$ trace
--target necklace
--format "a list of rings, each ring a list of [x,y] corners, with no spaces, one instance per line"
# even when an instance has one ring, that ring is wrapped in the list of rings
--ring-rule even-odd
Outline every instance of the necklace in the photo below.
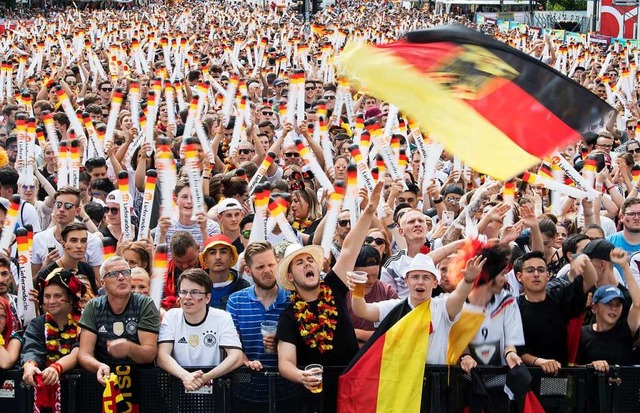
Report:
[[[291,293],[291,300],[293,304],[294,312],[300,334],[307,345],[311,348],[318,348],[319,352],[322,353],[334,349],[332,343],[337,324],[337,316],[338,314],[331,288],[323,282],[320,283],[317,305],[317,315],[312,312],[308,303],[301,298],[297,292]]]
[[[45,345],[47,352],[46,359],[47,357],[46,365],[49,366],[70,353],[78,337],[78,323],[80,319],[80,312],[74,309],[67,315],[67,323],[61,328],[57,325],[52,315],[48,311],[45,316]]]

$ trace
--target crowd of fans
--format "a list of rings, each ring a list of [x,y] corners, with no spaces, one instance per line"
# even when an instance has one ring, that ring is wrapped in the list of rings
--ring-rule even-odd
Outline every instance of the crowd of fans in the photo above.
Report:
[[[408,311],[426,302],[432,309],[427,364],[446,364],[449,333],[464,311],[481,311],[486,317],[457,361],[466,372],[479,365],[537,366],[550,375],[569,365],[590,365],[600,371],[637,362],[636,346],[640,321],[639,261],[634,256],[640,249],[640,202],[638,121],[637,50],[592,43],[563,45],[554,39],[487,26],[482,30],[561,70],[618,108],[618,113],[558,154],[575,170],[586,174],[594,164],[592,197],[581,200],[518,180],[513,204],[501,192],[504,185],[461,164],[453,155],[443,151],[431,180],[424,182],[426,163],[416,143],[422,132],[389,105],[367,94],[366,84],[339,82],[334,64],[347,39],[385,43],[399,38],[406,31],[453,23],[473,26],[463,18],[387,3],[340,2],[318,13],[309,28],[287,9],[221,2],[205,2],[112,11],[57,10],[6,29],[0,40],[3,64],[0,86],[0,220],[33,230],[30,263],[18,261],[15,236],[0,258],[0,368],[22,367],[27,385],[56,385],[60,374],[79,367],[94,373],[103,385],[113,373],[122,374],[122,367],[158,365],[193,391],[243,365],[255,370],[277,366],[283,379],[278,385],[302,384],[313,394],[322,388],[326,412],[335,410],[337,383],[325,382],[310,365],[347,365],[389,312],[401,304]],[[361,120],[377,123],[386,133],[403,178],[395,180],[365,142]],[[233,391],[248,407],[263,408],[269,392],[266,379],[257,376]],[[29,265],[35,288],[27,294],[38,316],[25,322],[18,295],[22,266]],[[151,169],[159,171],[145,234],[143,218]],[[336,211],[333,185],[347,183],[345,203]],[[365,292],[354,292],[353,270],[366,272]],[[64,148],[79,146],[80,162],[65,164]],[[538,165],[532,172],[554,174],[558,158]],[[175,182],[166,179],[166,154],[178,173]],[[294,390],[280,393],[283,399],[298,400]],[[357,156],[363,156],[365,167],[353,171]],[[158,259],[160,248],[166,246],[168,263]],[[365,186],[364,175],[372,176],[375,185]],[[278,327],[263,334],[267,322]],[[257,188],[251,178],[263,175]],[[304,72],[303,85],[294,74]],[[14,194],[22,199],[16,211]]]

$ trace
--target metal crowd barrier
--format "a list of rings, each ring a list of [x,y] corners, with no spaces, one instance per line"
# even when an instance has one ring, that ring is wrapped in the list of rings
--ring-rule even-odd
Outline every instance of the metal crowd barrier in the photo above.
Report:
[[[186,413],[195,412],[306,413],[314,402],[320,411],[321,397],[314,396],[299,385],[295,385],[280,377],[276,369],[269,368],[257,373],[243,367],[227,376],[218,379],[198,393],[186,393],[180,380],[157,368],[138,369],[136,373],[140,412],[166,413],[177,412]],[[546,375],[538,368],[529,369],[534,379],[530,386],[547,412],[587,412],[591,413],[640,412],[640,367],[612,367],[608,374],[599,373],[590,368],[563,368],[556,376]],[[425,370],[421,412],[462,412],[467,405],[474,388],[472,378],[457,367],[430,366]],[[103,387],[96,381],[95,374],[75,369],[61,378],[62,396],[62,411],[70,413],[100,413]],[[22,370],[0,370],[0,412],[33,413],[33,390],[21,382]],[[495,411],[510,411],[509,401],[503,396],[506,372],[503,367],[477,369],[487,392],[499,394],[501,403],[494,406]],[[337,380],[344,367],[324,367],[324,383]]]

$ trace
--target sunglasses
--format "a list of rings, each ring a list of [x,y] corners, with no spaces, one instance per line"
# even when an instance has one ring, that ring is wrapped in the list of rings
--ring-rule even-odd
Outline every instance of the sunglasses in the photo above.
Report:
[[[636,129],[636,126],[634,125],[627,125],[627,130],[631,131],[632,130]]]
[[[262,112],[262,115],[265,116],[273,116],[274,112]]]
[[[21,187],[23,191],[30,190],[35,190],[35,185],[22,185]]]
[[[299,153],[295,152],[286,152],[284,155],[287,157],[292,158],[290,157],[297,158],[300,156]]]
[[[251,234],[251,230],[243,230],[241,233],[241,234],[243,238],[248,240],[249,239]]]
[[[323,99],[328,100],[333,100],[337,98],[334,96],[324,96]]]
[[[299,172],[295,171],[290,174],[285,176],[283,176],[283,179],[288,181],[291,180],[298,180],[302,179],[302,174]]]
[[[114,215],[118,214],[120,210],[119,208],[111,207],[112,208],[104,206],[104,213],[107,214],[112,213],[110,214]]]
[[[114,89],[110,88],[101,88],[101,91],[106,92],[110,92]]]
[[[350,219],[347,219],[343,220],[339,220],[338,223],[340,227],[347,227],[345,226],[350,225]]]
[[[68,202],[66,202],[56,201],[54,205],[56,209],[61,209],[64,205],[64,210],[65,208],[68,212],[69,211],[77,207],[78,206],[72,203]]]
[[[382,238],[375,238],[371,236],[367,236],[365,239],[365,243],[367,244],[371,244],[374,243],[379,246],[381,246],[385,244],[385,240]]]
[[[290,188],[292,191],[304,189],[305,187],[304,182],[302,181],[294,181],[290,183]]]
[[[640,147],[633,149],[628,149],[628,151],[626,152],[631,153],[640,154]]]
[[[311,91],[317,89],[314,87],[306,87],[305,90],[307,91]]]
[[[251,149],[239,149],[239,154],[240,154],[246,155],[251,153],[254,151]]]

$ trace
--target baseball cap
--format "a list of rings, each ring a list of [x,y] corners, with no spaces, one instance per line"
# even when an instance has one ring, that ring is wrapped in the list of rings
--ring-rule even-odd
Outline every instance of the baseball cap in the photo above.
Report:
[[[120,204],[121,201],[121,197],[120,190],[116,190],[112,191],[107,195],[106,200],[107,203],[115,203]]]
[[[238,254],[236,249],[231,239],[226,236],[222,234],[217,234],[208,238],[204,243],[205,247],[200,256],[204,259],[209,250],[218,245],[223,245],[229,247],[233,256],[233,261],[232,259],[231,266],[236,264],[238,258]]]
[[[419,253],[412,260],[409,266],[405,268],[403,274],[403,278],[406,278],[409,273],[413,271],[425,271],[430,273],[434,275],[439,282],[441,278],[440,271],[436,267],[434,262],[428,255]]]
[[[597,239],[589,242],[585,247],[582,252],[586,255],[591,259],[599,259],[607,261],[611,261],[610,255],[612,250],[614,249],[614,245],[610,242],[605,239]]]
[[[7,212],[10,207],[10,203],[11,204],[9,200],[3,197],[0,197],[0,208],[6,212]]]
[[[273,86],[276,87],[277,87],[286,83],[285,80],[279,78],[275,80],[274,79]]]
[[[381,258],[379,251],[370,245],[363,245],[358,255],[355,263],[355,267],[360,267],[379,266]]]
[[[622,301],[626,303],[626,299],[620,289],[612,285],[606,285],[598,288],[595,292],[593,296],[593,303],[601,303],[606,304],[617,298],[621,299]]]
[[[218,214],[222,214],[224,212],[231,210],[236,210],[234,209],[242,210],[242,207],[239,201],[234,198],[227,198],[219,202],[216,209],[217,209]]]

